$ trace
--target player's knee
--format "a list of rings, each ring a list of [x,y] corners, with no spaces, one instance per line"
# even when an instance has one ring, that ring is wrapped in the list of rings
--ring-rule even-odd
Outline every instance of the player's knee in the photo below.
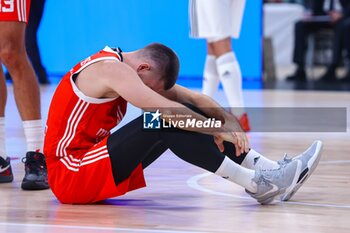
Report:
[[[6,42],[8,43],[4,43],[0,44],[0,59],[4,65],[8,68],[15,67],[18,62],[20,54],[20,52],[21,52],[16,44],[12,42]]]
[[[210,49],[215,56],[218,57],[228,52],[231,52],[232,50],[231,41],[230,37],[218,37],[214,38],[208,39],[208,49],[210,46]]]

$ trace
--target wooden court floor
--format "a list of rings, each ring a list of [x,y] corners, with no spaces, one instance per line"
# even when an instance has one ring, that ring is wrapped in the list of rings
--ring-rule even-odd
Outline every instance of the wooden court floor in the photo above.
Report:
[[[24,138],[19,117],[14,103],[11,85],[9,88],[9,97],[6,113],[8,154],[14,159],[12,164],[15,176],[14,183],[0,185],[0,232],[22,232],[31,233],[52,232],[56,233],[87,232],[144,232],[167,233],[198,232],[274,232],[278,233],[301,232],[335,232],[350,233],[350,133],[249,133],[252,147],[272,159],[281,159],[285,152],[292,156],[302,152],[315,138],[324,141],[323,157],[317,169],[291,201],[268,206],[261,206],[247,195],[242,188],[225,180],[209,174],[203,170],[187,164],[176,157],[169,151],[144,171],[148,186],[123,196],[92,205],[64,205],[59,203],[50,191],[22,191],[19,186],[24,173],[20,159],[25,153]],[[350,93],[323,92],[271,91],[245,91],[244,96],[248,106],[305,106],[350,107]],[[42,87],[42,111],[45,120],[46,114],[54,86]],[[127,121],[140,112],[131,107],[131,114],[127,115]],[[215,98],[226,105],[223,93],[219,92]]]

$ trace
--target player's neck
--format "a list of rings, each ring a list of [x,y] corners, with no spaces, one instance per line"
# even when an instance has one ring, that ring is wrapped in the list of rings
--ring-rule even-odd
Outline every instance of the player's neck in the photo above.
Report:
[[[137,53],[135,52],[126,52],[124,53],[123,51],[123,62],[128,65],[135,70],[138,66],[138,62]]]

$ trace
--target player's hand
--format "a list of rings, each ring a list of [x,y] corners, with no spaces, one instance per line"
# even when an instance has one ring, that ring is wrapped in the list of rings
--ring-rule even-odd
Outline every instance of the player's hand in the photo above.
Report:
[[[224,150],[224,147],[223,142],[225,141],[230,142],[234,144],[236,149],[236,156],[240,156],[242,153],[247,152],[249,151],[249,147],[250,148],[248,139],[245,133],[243,132],[220,132],[214,136],[214,140],[218,147],[221,152],[225,151]]]
[[[250,147],[248,139],[245,133],[241,127],[239,122],[237,118],[233,115],[229,113],[225,115],[225,122],[223,126],[222,127],[222,131],[217,133],[218,134],[214,135],[214,140],[218,147],[221,152],[223,152],[224,148],[223,141],[232,142],[235,146],[236,152],[236,156],[240,156],[242,153],[247,152],[249,151]]]

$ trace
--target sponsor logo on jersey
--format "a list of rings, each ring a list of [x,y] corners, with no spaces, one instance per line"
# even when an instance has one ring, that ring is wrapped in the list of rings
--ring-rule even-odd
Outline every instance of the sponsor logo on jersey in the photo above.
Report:
[[[81,62],[80,63],[81,66],[83,66],[90,61],[91,61],[91,56],[90,56]]]

